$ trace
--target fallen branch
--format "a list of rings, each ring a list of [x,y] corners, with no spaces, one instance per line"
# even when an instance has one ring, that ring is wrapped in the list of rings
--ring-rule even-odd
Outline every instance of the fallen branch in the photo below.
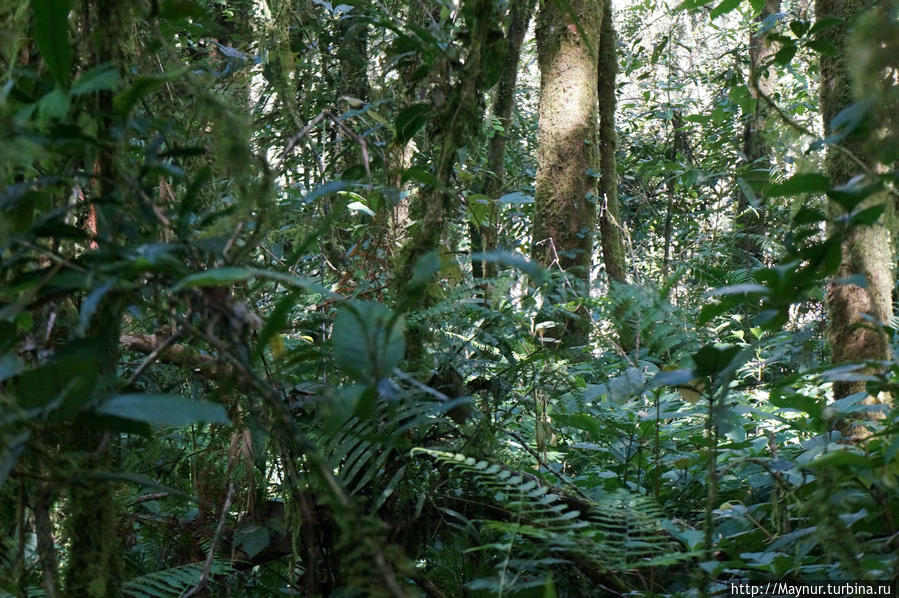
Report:
[[[229,365],[221,363],[216,357],[197,352],[183,345],[172,343],[174,335],[162,338],[154,334],[133,334],[120,335],[120,344],[122,349],[134,351],[148,355],[153,358],[147,362],[156,361],[187,368],[206,378],[215,380],[233,378],[233,370]]]

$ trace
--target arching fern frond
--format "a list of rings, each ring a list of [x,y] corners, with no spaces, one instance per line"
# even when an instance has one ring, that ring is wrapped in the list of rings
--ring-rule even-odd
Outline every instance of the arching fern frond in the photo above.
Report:
[[[412,453],[426,455],[474,480],[481,493],[480,500],[489,500],[509,515],[504,520],[486,519],[479,522],[484,529],[497,532],[501,539],[490,545],[471,549],[506,549],[512,558],[505,559],[502,566],[508,568],[517,563],[522,569],[542,570],[550,566],[565,563],[601,576],[612,585],[626,590],[628,584],[621,577],[629,571],[643,567],[670,564],[691,556],[683,552],[662,526],[663,515],[660,508],[648,498],[618,491],[593,502],[552,490],[531,474],[520,472],[506,466],[458,454],[417,447]]]
[[[132,598],[176,598],[193,587],[200,581],[206,562],[195,562],[143,575],[127,582],[122,586],[123,595]],[[230,564],[226,561],[214,559],[210,571],[210,576],[226,575],[232,571]]]

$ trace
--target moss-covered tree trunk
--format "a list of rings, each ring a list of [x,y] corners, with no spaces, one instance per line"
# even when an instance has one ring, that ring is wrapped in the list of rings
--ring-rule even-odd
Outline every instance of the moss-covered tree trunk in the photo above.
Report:
[[[615,126],[617,58],[617,47],[614,26],[611,0],[604,0],[603,15],[599,48],[599,65],[597,78],[600,122],[599,129],[600,163],[599,199],[600,203],[599,225],[604,264],[609,281],[622,282],[626,279],[626,264],[618,195],[618,181],[616,155],[617,141]]]
[[[597,84],[598,52],[604,0],[576,0],[566,3],[542,0],[537,25],[538,62],[541,74],[538,162],[536,181],[532,255],[543,266],[565,270],[584,283],[585,287],[589,285],[596,209],[596,187],[593,172],[598,167],[597,144],[597,115],[598,97]],[[578,318],[567,321],[561,340],[567,344],[578,344],[587,338],[587,318]]]
[[[75,475],[71,483],[65,521],[69,537],[65,575],[65,595],[89,598],[110,598],[121,596],[122,545],[119,533],[119,511],[112,484]],[[101,91],[94,107],[98,123],[98,138],[104,141],[96,155],[97,182],[93,188],[92,203],[98,208],[97,233],[100,251],[116,251],[123,213],[122,179],[119,175],[120,145],[113,141],[118,120],[114,112],[112,91]],[[127,304],[119,292],[111,291],[100,300],[91,326],[86,333],[85,345],[95,347],[97,382],[92,392],[103,399],[115,392],[117,370],[120,354],[119,341],[122,317]],[[131,9],[112,0],[105,0],[95,4],[85,3],[81,18],[85,21],[82,31],[92,31],[101,21],[104,27],[96,27],[95,65],[112,64],[120,69],[124,63],[124,35],[128,34],[131,21]],[[72,462],[80,472],[114,470],[110,449],[113,436],[99,429],[89,418],[78,418],[69,429],[69,445],[73,450]]]
[[[617,147],[617,138],[615,126],[616,98],[616,78],[618,66],[617,44],[611,0],[604,0],[603,14],[599,47],[599,63],[597,80],[599,108],[599,137],[600,161],[599,200],[600,204],[599,223],[601,247],[606,274],[610,285],[625,282],[627,269],[623,230],[618,193],[618,179],[616,153]],[[632,350],[636,343],[634,331],[623,319],[628,306],[623,303],[619,311],[619,342],[626,351]]]
[[[495,250],[497,246],[497,230],[498,210],[496,201],[503,191],[506,147],[515,99],[515,93],[522,43],[537,0],[512,0],[510,4],[507,33],[507,53],[500,78],[494,94],[492,112],[502,127],[502,132],[496,131],[488,143],[487,152],[486,178],[483,184],[483,194],[487,196],[491,202],[488,216],[486,222],[470,224],[470,236],[472,253]],[[476,260],[472,264],[472,274],[475,279],[495,276],[495,263]]]
[[[890,359],[890,348],[887,336],[879,324],[888,322],[892,314],[893,260],[890,233],[882,218],[872,226],[852,225],[842,231],[842,259],[838,273],[827,291],[826,299],[829,316],[827,336],[832,352],[832,361],[836,364]],[[819,20],[835,19],[836,24],[821,31],[822,37],[835,45],[838,51],[832,55],[822,55],[820,96],[822,116],[826,134],[832,134],[831,125],[834,118],[854,101],[848,65],[852,57],[847,55],[847,32],[865,4],[862,0],[816,0],[816,12]],[[826,167],[832,185],[843,185],[862,173],[860,166],[846,153],[831,149],[827,154]],[[873,169],[877,167],[866,153],[862,139],[849,136],[840,142],[843,148]],[[865,389],[865,382],[841,381],[834,384],[834,397],[841,398]],[[830,202],[831,232],[841,232],[840,221],[846,214],[836,203]],[[880,193],[866,199],[858,209],[886,202],[888,198]],[[867,284],[853,284],[851,278],[863,276]]]
[[[743,177],[756,198],[760,199],[761,190],[770,179],[770,143],[765,135],[770,109],[763,95],[770,98],[775,87],[774,74],[770,68],[770,62],[777,49],[777,45],[766,33],[756,32],[758,25],[780,12],[780,0],[767,0],[750,33],[749,46],[749,69],[748,82],[750,93],[755,101],[750,111],[746,114],[743,138],[743,151],[748,168]],[[765,216],[765,206],[752,201],[748,192],[740,189],[737,199],[736,222],[740,235],[737,245],[736,263],[749,267],[763,261],[763,249],[760,240],[764,234]]]
[[[491,80],[489,66],[494,54],[504,50],[505,40],[497,30],[499,21],[498,4],[490,0],[468,0],[463,3],[461,11],[469,32],[464,60],[451,75],[440,95],[445,97],[437,106],[429,127],[436,151],[433,170],[436,183],[423,190],[420,195],[420,216],[417,230],[401,248],[391,287],[408,309],[430,304],[433,298],[430,287],[423,294],[419,288],[414,296],[409,294],[409,287],[421,258],[442,246],[448,218],[458,207],[450,185],[451,179],[457,161],[458,149],[468,144],[478,135],[484,115],[483,93],[497,81]],[[426,335],[425,328],[409,328],[407,338],[407,357],[414,364],[421,358]]]

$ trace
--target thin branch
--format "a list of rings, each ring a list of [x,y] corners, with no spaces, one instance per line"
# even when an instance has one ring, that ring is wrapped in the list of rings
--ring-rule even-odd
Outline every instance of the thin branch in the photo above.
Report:
[[[151,501],[156,500],[170,496],[170,492],[158,492],[137,497],[129,502],[127,506],[134,506],[142,503]]]
[[[518,433],[502,427],[500,431],[511,436],[520,443],[523,448],[536,460],[539,465],[554,476],[564,485],[569,488],[579,496],[590,504],[593,502],[582,490],[548,465],[543,461],[538,453],[530,447],[525,439]]]
[[[207,557],[201,577],[197,584],[192,588],[181,595],[181,598],[189,598],[196,595],[204,589],[208,583],[214,557],[215,550],[224,530],[224,526],[233,497],[234,491],[234,484],[231,482],[224,502],[216,529],[208,552]]]
[[[755,81],[753,85],[759,97],[763,99],[777,114],[782,121],[798,132],[807,136],[818,139],[818,135],[794,119],[783,110],[771,97],[767,95],[759,88],[758,81]],[[827,146],[837,151],[852,162],[866,174],[873,177],[878,177],[878,173],[872,167],[867,164],[853,152],[839,143],[827,143]],[[896,198],[899,198],[899,191],[893,188],[887,187],[886,192]]]
[[[283,171],[284,164],[287,156],[297,145],[314,127],[325,119],[329,120],[356,143],[360,148],[369,188],[371,188],[372,175],[370,169],[370,159],[367,144],[363,136],[353,130],[337,116],[333,114],[330,110],[323,110],[305,125],[297,134],[290,138],[280,158],[279,171]]]
[[[151,365],[182,336],[184,330],[179,328],[155,348],[149,354],[127,381],[125,387],[130,386],[135,383],[146,370]]]

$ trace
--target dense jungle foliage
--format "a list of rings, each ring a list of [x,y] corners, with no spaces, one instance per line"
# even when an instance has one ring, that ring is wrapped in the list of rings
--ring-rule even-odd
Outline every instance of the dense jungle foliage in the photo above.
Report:
[[[899,568],[899,368],[894,310],[899,162],[899,3],[893,0],[370,0],[83,0],[0,1],[0,597],[305,596],[729,596],[732,581],[897,580]]]

